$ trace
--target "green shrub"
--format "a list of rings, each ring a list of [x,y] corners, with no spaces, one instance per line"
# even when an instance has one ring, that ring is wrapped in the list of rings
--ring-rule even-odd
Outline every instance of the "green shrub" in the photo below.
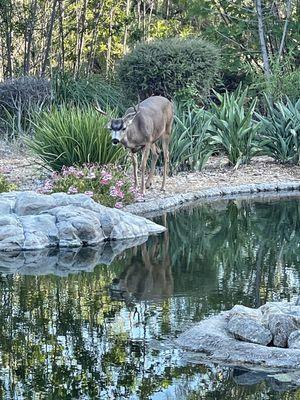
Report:
[[[212,104],[214,115],[212,122],[211,137],[211,144],[220,150],[224,150],[231,164],[237,168],[240,164],[249,162],[252,157],[259,151],[257,144],[257,135],[259,128],[259,124],[253,121],[254,111],[257,99],[253,99],[250,105],[246,108],[245,104],[247,93],[247,89],[242,92],[240,87],[237,91],[230,94],[226,92],[222,95],[215,93],[220,104]]]
[[[254,83],[251,85],[251,89],[256,91],[258,94],[262,93],[266,93],[268,97],[273,99],[274,102],[280,101],[284,101],[288,97],[292,102],[296,102],[300,97],[300,69],[298,68],[294,69],[293,63],[288,58],[284,65],[281,60],[279,64],[278,62],[272,63],[272,75],[266,80],[263,74],[256,74],[253,78]],[[260,107],[264,112],[268,105],[264,101],[266,96],[262,95],[260,99],[261,101]]]
[[[9,183],[6,178],[2,175],[0,173],[0,193],[7,192],[11,191],[16,189],[16,185]]]
[[[47,164],[55,170],[59,170],[64,166],[81,165],[85,163],[97,163],[102,164],[119,163],[124,159],[125,151],[121,146],[117,147],[112,146],[110,136],[106,128],[107,122],[107,118],[99,115],[93,108],[89,107],[85,109],[63,107],[53,109],[49,112],[43,112],[38,115],[34,123],[35,129],[35,134],[33,138],[27,140],[28,146]]]
[[[181,105],[177,105],[176,109],[174,125],[171,138],[170,149],[170,164],[171,172],[174,173],[185,170],[190,171],[200,170],[203,168],[212,152],[209,148],[209,133],[211,126],[211,115],[202,109],[198,108],[191,108],[185,109],[185,106]]]
[[[132,179],[128,177],[124,171],[119,167],[112,165],[89,164],[82,167],[63,167],[61,173],[53,173],[51,179],[47,180],[42,187],[38,189],[38,193],[49,194],[57,192],[62,192],[70,194],[84,193],[103,205],[118,208],[122,208],[123,206],[141,198],[138,192],[134,188]]]
[[[261,137],[263,152],[267,155],[282,163],[291,163],[300,164],[300,99],[294,103],[289,99],[286,100],[286,103],[280,102],[273,104],[266,94],[265,96],[265,102],[267,105],[267,116],[256,115],[262,124],[260,137]]]
[[[61,74],[55,74],[52,80],[53,96],[54,104],[59,105],[63,104],[84,107],[93,103],[97,100],[100,106],[104,109],[110,108],[111,109],[119,109],[122,113],[126,108],[122,101],[123,97],[120,88],[115,84],[110,83],[100,75],[92,75],[75,79],[71,75],[66,73],[65,74],[59,73]]]
[[[206,97],[213,85],[218,74],[219,64],[219,55],[217,49],[211,44],[203,40],[197,38],[183,39],[171,38],[140,44],[130,53],[126,55],[120,62],[117,69],[118,76],[121,83],[127,96],[132,99],[136,99],[138,94],[143,98],[153,95],[161,95],[171,98],[179,91],[183,90],[188,86],[197,91],[199,96]]]

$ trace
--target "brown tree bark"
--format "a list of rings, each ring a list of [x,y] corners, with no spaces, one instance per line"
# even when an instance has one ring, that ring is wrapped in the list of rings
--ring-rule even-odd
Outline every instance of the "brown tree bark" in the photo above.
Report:
[[[104,5],[104,1],[99,1],[96,5],[96,6],[94,10],[94,18],[92,35],[92,39],[90,45],[89,58],[87,70],[87,73],[90,73],[94,64],[95,58],[95,53],[97,44],[98,32],[99,23],[101,16],[103,12]]]
[[[30,63],[32,44],[33,35],[36,18],[37,10],[37,0],[34,0],[31,4],[29,16],[28,21],[28,27],[24,28],[26,29],[25,34],[24,65],[23,69],[24,73],[24,75],[26,75],[30,73]],[[28,28],[28,33],[27,31]]]
[[[47,34],[46,45],[44,53],[44,56],[41,69],[41,76],[45,76],[46,70],[47,67],[49,63],[49,59],[50,51],[52,40],[53,29],[56,15],[56,11],[58,0],[53,0],[52,6],[52,10],[50,18],[48,31]]]

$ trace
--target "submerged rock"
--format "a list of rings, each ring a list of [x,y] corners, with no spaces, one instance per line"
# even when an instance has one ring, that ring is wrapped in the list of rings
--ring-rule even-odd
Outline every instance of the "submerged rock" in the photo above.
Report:
[[[12,192],[0,194],[1,213],[0,218],[0,251],[36,250],[51,247],[78,247],[90,245],[96,245],[103,242],[113,240],[124,240],[140,238],[165,231],[164,227],[142,217],[132,215],[123,211],[106,207],[95,202],[87,196],[82,194],[70,195],[63,193],[58,193],[50,195],[44,195],[33,192]]]

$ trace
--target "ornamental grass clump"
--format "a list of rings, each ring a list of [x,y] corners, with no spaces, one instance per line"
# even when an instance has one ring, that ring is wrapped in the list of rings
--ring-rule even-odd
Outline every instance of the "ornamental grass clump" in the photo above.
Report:
[[[127,174],[123,172],[121,167],[112,165],[87,164],[82,167],[70,166],[72,167],[63,167],[60,173],[54,172],[49,180],[45,182],[43,187],[39,188],[37,192],[44,194],[63,192],[71,195],[80,193],[88,196],[102,205],[110,207],[121,208],[125,205],[136,201],[140,201],[143,199],[134,186],[132,180]]]
[[[43,112],[36,116],[34,123],[35,129],[35,133],[33,137],[27,141],[29,148],[44,161],[43,162],[56,171],[60,171],[63,166],[82,165],[86,163],[113,164],[120,164],[124,161],[126,153],[122,146],[117,147],[112,145],[110,135],[107,129],[107,117],[101,116],[91,107],[87,107],[83,110],[78,107],[64,107],[54,108],[49,112]]]

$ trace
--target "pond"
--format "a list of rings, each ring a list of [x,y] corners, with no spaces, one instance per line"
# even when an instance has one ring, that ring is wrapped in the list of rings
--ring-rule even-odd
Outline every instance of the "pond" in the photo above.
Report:
[[[1,266],[0,349],[0,399],[235,399],[299,399],[300,391],[261,373],[254,374],[237,369],[215,365],[198,365],[187,360],[182,352],[170,344],[179,333],[205,317],[230,308],[236,303],[257,307],[269,300],[296,300],[299,292],[300,266],[300,200],[291,198],[282,200],[234,200],[213,202],[186,209],[158,218],[157,222],[167,224],[169,232],[149,239],[145,244],[124,251],[109,265],[98,265],[93,269],[81,262],[84,271],[58,275],[26,275],[19,272],[10,273],[6,266]]]

